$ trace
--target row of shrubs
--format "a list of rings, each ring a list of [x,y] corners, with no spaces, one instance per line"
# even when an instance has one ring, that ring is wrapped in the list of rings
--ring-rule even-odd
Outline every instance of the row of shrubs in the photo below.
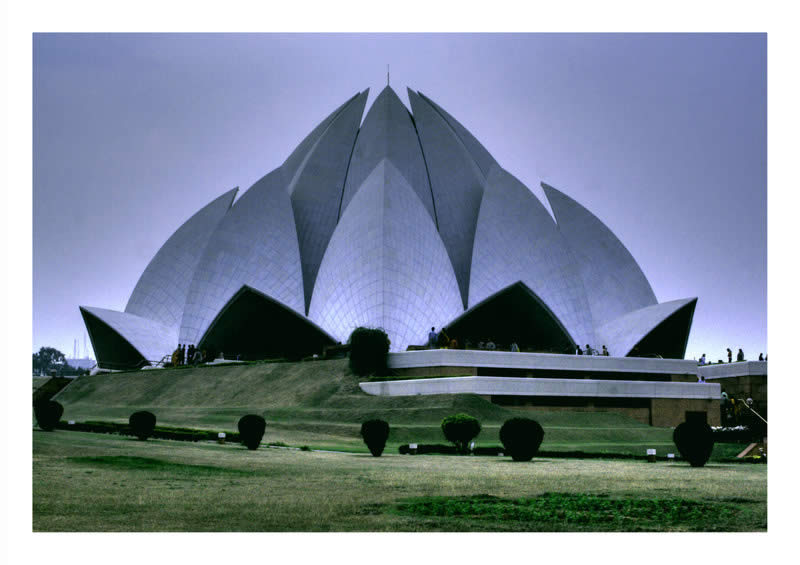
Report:
[[[544,430],[537,421],[526,418],[512,418],[503,423],[500,430],[500,438],[504,451],[515,461],[530,461],[538,452],[544,437]],[[714,444],[714,432],[705,422],[693,421],[680,424],[673,433],[673,440],[681,456],[694,467],[701,467],[709,460]],[[465,454],[470,452],[470,444],[481,432],[481,423],[475,418],[466,414],[457,414],[445,418],[441,423],[442,432],[452,446],[429,445],[417,446],[417,453],[444,453]],[[127,430],[118,424],[104,424],[112,430],[123,433],[129,432],[142,441],[154,436],[170,439],[214,439],[213,432],[199,432],[192,430],[170,429],[156,430],[156,415],[147,411],[137,411],[130,416]],[[238,421],[238,436],[232,433],[231,441],[239,441],[250,450],[256,450],[260,444],[266,429],[266,422],[262,416],[248,413]],[[362,423],[360,433],[371,454],[377,458],[383,453],[390,431],[389,424],[385,420],[373,419]],[[63,412],[63,406],[56,401],[46,400],[34,404],[35,417],[41,429],[51,431],[57,427]],[[477,448],[474,453],[479,454],[496,455],[500,452],[498,448]],[[75,429],[94,426],[90,423],[76,425]],[[410,452],[408,445],[400,447],[400,453]]]
[[[504,453],[508,453],[514,461],[530,461],[536,454],[544,438],[544,431],[540,424],[534,420],[525,418],[512,418],[504,423],[500,430],[500,439],[504,448]],[[442,453],[465,454],[470,452],[470,443],[481,432],[481,423],[475,418],[466,414],[458,414],[444,418],[441,427],[445,437],[453,446],[430,445],[417,448],[417,453],[435,452]],[[385,420],[375,419],[363,423],[361,427],[361,436],[373,456],[381,456],[389,435],[389,425]],[[498,455],[499,448],[476,448],[473,453]],[[407,446],[401,446],[400,453],[407,453],[411,450]]]
[[[104,422],[91,422],[77,423],[65,426],[60,420],[63,414],[63,406],[56,401],[49,400],[33,403],[34,414],[40,428],[45,431],[51,431],[58,427],[72,429],[78,431],[86,431],[106,433],[117,433],[136,436],[140,440],[146,440],[151,437],[170,439],[194,441],[217,439],[217,432],[196,430],[183,428],[156,427],[156,415],[148,411],[137,411],[130,415],[128,425]],[[263,417],[255,414],[248,414],[239,419],[237,426],[238,432],[227,436],[226,440],[240,442],[252,450],[257,449],[263,437],[266,427],[266,423]]]

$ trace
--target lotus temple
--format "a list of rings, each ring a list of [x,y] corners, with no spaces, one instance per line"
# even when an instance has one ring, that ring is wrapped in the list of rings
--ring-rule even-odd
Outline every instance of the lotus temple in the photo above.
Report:
[[[399,376],[431,372],[453,378],[365,384],[362,388],[371,394],[431,394],[474,392],[501,403],[557,406],[608,406],[636,412],[655,426],[658,414],[705,410],[719,398],[719,384],[698,383],[696,362],[683,360],[697,299],[679,297],[659,303],[642,269],[609,227],[560,189],[541,183],[553,215],[529,189],[504,168],[464,126],[429,97],[408,89],[409,110],[388,85],[363,117],[369,90],[357,94],[327,116],[282,162],[236,199],[237,188],[226,192],[194,213],[160,248],[142,274],[122,312],[88,305],[80,307],[100,368],[127,369],[158,364],[180,344],[193,344],[213,357],[244,360],[322,356],[326,349],[346,342],[357,326],[384,328],[391,341],[390,365]],[[422,350],[432,326],[459,341],[458,349]],[[599,349],[605,344],[610,356],[575,355],[577,347]],[[492,340],[497,352],[464,346]],[[657,399],[681,401],[668,409],[654,409]],[[509,344],[516,343],[520,352],[509,353]]]

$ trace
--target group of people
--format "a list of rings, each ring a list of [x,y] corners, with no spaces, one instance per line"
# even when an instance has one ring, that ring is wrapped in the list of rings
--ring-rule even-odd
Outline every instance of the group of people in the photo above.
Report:
[[[458,339],[448,335],[446,328],[442,328],[438,333],[433,326],[428,335],[428,340],[427,347],[430,349],[459,349],[460,345]],[[476,346],[467,338],[464,343],[464,349],[473,349],[493,351],[498,349],[497,344],[490,338],[479,340]],[[512,342],[510,346],[510,351],[519,353],[520,349],[516,342]]]
[[[736,356],[736,362],[742,362],[746,360],[742,349],[740,347]],[[728,363],[733,363],[733,354],[731,348],[726,348],[727,354]],[[698,362],[698,365],[705,365],[709,363],[704,352]],[[766,361],[767,357],[762,353],[760,353],[758,359],[760,361]],[[723,360],[719,359],[718,363],[723,363]]]
[[[458,349],[458,342],[456,338],[449,337],[446,331],[446,328],[442,328],[439,332],[435,332],[435,327],[432,327],[428,335],[428,349],[435,349],[437,348],[442,349]]]
[[[580,345],[577,346],[576,355],[590,355],[609,356],[609,352],[606,345],[602,345],[602,349],[603,350],[599,351],[593,348],[588,344],[586,344],[586,348],[585,350],[580,347]]]
[[[194,344],[187,345],[185,344],[179,344],[175,351],[173,353],[171,358],[172,366],[195,365],[204,361],[206,353],[196,348]]]

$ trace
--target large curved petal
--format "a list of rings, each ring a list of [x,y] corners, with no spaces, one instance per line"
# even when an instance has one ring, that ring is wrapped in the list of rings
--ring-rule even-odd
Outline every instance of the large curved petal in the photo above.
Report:
[[[317,127],[303,139],[284,162],[281,166],[287,178],[292,179],[305,162],[310,153],[336,117],[361,94],[357,93],[325,118]]]
[[[440,326],[463,311],[458,286],[445,249],[427,211],[403,176],[389,161],[384,159],[376,167],[356,193],[338,225],[321,266],[309,313],[311,319],[344,343],[357,326],[382,327],[389,335],[392,351],[403,351],[409,345],[426,343],[426,328]]]
[[[497,164],[495,160],[492,156],[476,138],[460,123],[452,116],[432,100],[420,92],[419,95],[434,108],[435,108],[453,130],[462,142],[484,175],[487,176],[492,166]]]
[[[172,353],[178,344],[176,329],[137,315],[100,308],[80,306],[80,310],[89,334],[93,349],[97,357],[99,367],[113,369],[126,369],[139,367],[145,364],[159,362],[164,356]]]
[[[577,258],[595,326],[602,325],[625,314],[658,303],[649,283],[631,254],[607,226],[580,204],[549,185],[542,183],[542,187],[549,201],[559,228]]]
[[[181,323],[188,291],[195,269],[214,230],[230,208],[237,190],[233,189],[222,195],[196,213],[188,220],[165,242],[145,269],[133,291],[124,312],[153,320],[174,329],[176,333]]]
[[[309,306],[318,270],[331,236],[336,226],[348,167],[367,97],[369,91],[364,91],[350,102],[333,120],[311,149],[290,181],[288,186],[298,237],[303,277],[305,306]]]
[[[599,327],[597,333],[601,344],[605,344],[612,356],[630,356],[635,346],[639,350],[632,355],[659,355],[665,358],[684,358],[687,343],[697,298],[690,298],[671,301],[646,307],[626,314]]]
[[[579,268],[570,248],[542,203],[518,180],[496,164],[490,167],[477,225],[472,263],[469,302],[470,307],[517,281],[521,281],[546,304],[566,327],[575,343],[595,343],[591,314]]]
[[[357,190],[381,159],[387,158],[412,187],[434,222],[436,218],[431,190],[419,140],[410,113],[392,89],[387,86],[377,97],[365,118],[358,135],[349,168],[339,216],[343,214]]]
[[[285,177],[280,167],[266,175],[245,192],[219,224],[209,242],[194,274],[188,294],[180,332],[180,342],[196,344],[220,310],[243,285],[247,285],[267,295],[296,311],[304,314],[303,288],[297,234]]]
[[[436,109],[410,89],[408,94],[412,107],[416,126],[422,146],[423,154],[427,164],[438,222],[438,230],[450,258],[459,286],[464,308],[468,304],[469,286],[473,244],[485,179],[480,169],[461,140]]]

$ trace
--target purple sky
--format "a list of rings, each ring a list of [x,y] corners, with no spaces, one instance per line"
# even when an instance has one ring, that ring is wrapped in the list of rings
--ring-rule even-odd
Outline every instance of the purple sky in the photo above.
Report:
[[[743,348],[749,359],[767,351],[767,39],[765,34],[653,35],[528,34],[476,35],[72,35],[38,34],[33,40],[33,350],[53,345],[71,357],[76,337],[82,354],[85,330],[78,309],[79,304],[122,310],[142,271],[165,240],[199,208],[236,185],[242,192],[263,175],[281,164],[295,146],[326,115],[359,90],[371,87],[369,105],[386,83],[386,63],[391,64],[391,84],[406,104],[405,86],[424,92],[465,125],[502,165],[546,203],[538,182],[547,182],[579,201],[610,227],[638,261],[660,301],[699,296],[686,357],[722,358],[726,347]]]

